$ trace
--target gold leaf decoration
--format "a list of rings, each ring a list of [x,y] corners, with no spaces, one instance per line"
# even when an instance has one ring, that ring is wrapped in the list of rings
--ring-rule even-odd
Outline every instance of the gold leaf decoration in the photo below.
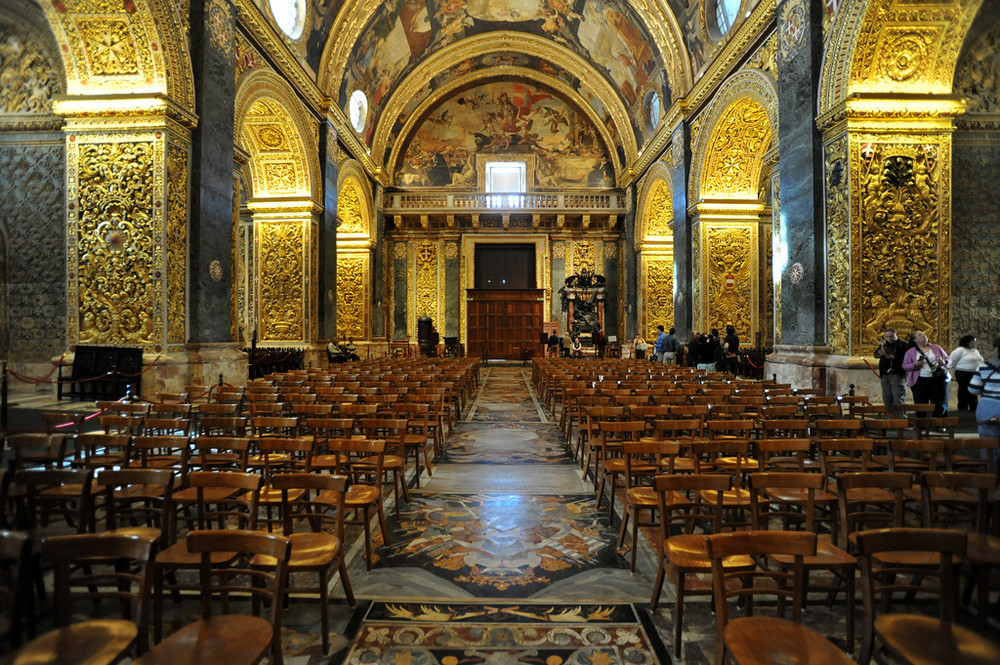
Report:
[[[827,251],[828,329],[828,343],[834,354],[850,354],[849,334],[850,330],[850,290],[851,266],[848,186],[847,141],[845,136],[837,139],[825,147],[825,195],[827,228],[826,247]]]
[[[167,343],[172,344],[179,344],[186,341],[186,327],[185,323],[186,309],[187,239],[187,224],[188,212],[187,203],[188,157],[186,148],[179,144],[171,143],[168,148],[167,157],[167,228],[166,251],[167,281]]]
[[[0,90],[0,113],[49,113],[51,109],[51,100],[53,96],[63,92],[60,72],[48,53],[42,51],[36,40],[20,27],[2,23],[0,27]]]
[[[707,154],[707,162],[704,168],[704,183],[701,194],[706,197],[736,197],[750,199],[756,198],[761,164],[760,157],[771,145],[771,129],[766,111],[757,101],[745,97],[733,103],[715,127]]]
[[[753,239],[751,229],[746,227],[710,227],[707,234],[708,302],[708,327],[721,329],[727,324],[732,324],[742,333],[753,330],[753,311],[754,295],[751,283],[755,277],[753,270]]]
[[[669,188],[663,180],[655,185],[649,200],[645,222],[646,226],[645,240],[651,236],[672,237],[673,207]]]
[[[301,222],[278,222],[274,223],[262,223],[257,226],[259,234],[259,264],[261,323],[264,341],[298,341],[304,338],[304,321],[303,250],[305,239]]]
[[[648,340],[654,340],[656,325],[663,325],[668,328],[672,325],[674,319],[673,296],[673,261],[671,256],[664,257],[658,256],[654,258],[642,257],[645,268],[645,330],[641,331]]]
[[[148,344],[154,341],[154,303],[152,277],[158,266],[154,252],[154,240],[157,236],[153,202],[153,180],[154,146],[150,141],[87,144],[79,147],[78,187],[76,205],[78,210],[76,247],[78,268],[79,310],[79,342],[122,344]]]
[[[338,335],[340,339],[354,338],[361,339],[365,337],[365,325],[366,299],[365,277],[367,273],[366,260],[364,256],[344,256],[337,259],[337,325]]]
[[[595,243],[591,242],[577,241],[572,244],[572,274],[580,274],[586,271],[592,273],[596,273],[596,250]]]
[[[416,246],[415,267],[415,306],[414,313],[416,317],[427,316],[437,319],[438,309],[438,277],[439,263],[438,248],[435,242],[423,241]]]
[[[362,234],[367,235],[367,229],[364,222],[363,208],[359,193],[359,188],[354,178],[346,178],[340,190],[337,207],[338,227],[338,234]]]
[[[139,62],[135,43],[130,32],[131,22],[123,18],[116,19],[104,18],[78,19],[77,26],[86,47],[92,75],[133,75],[139,73]]]

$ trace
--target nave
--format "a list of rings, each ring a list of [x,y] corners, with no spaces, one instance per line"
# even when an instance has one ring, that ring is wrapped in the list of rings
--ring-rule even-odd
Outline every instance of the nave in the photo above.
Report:
[[[644,528],[640,533],[634,573],[630,571],[631,551],[617,546],[624,494],[619,486],[614,521],[609,523],[608,491],[598,507],[592,474],[584,477],[576,450],[596,447],[596,439],[578,447],[581,429],[593,431],[589,423],[577,421],[567,441],[561,415],[583,397],[571,389],[535,391],[545,376],[593,370],[592,365],[537,363],[533,366],[483,366],[476,386],[447,435],[429,478],[420,460],[406,460],[409,500],[397,499],[387,486],[383,498],[390,542],[371,519],[373,554],[368,558],[361,527],[349,526],[345,535],[348,576],[358,605],[351,608],[338,576],[331,583],[330,649],[324,656],[315,595],[293,596],[285,613],[282,640],[285,659],[288,664],[391,662],[488,662],[488,652],[516,654],[514,662],[602,662],[582,659],[599,651],[605,662],[672,662],[675,586],[667,579],[656,612],[647,612],[657,568],[656,529]],[[712,663],[717,630],[707,595],[686,598],[681,663]],[[804,622],[846,651],[845,607],[842,592],[829,605],[819,596],[811,597]],[[164,602],[166,634],[198,618],[197,599],[185,594],[180,603]],[[604,400],[626,404],[636,413],[653,397],[630,387],[625,394],[606,392]],[[728,383],[720,378],[717,386],[699,391],[718,403],[740,404],[740,395],[709,395]],[[630,650],[625,654],[594,647],[614,632]],[[566,646],[558,636],[575,629],[590,636],[591,644]],[[558,624],[549,644],[538,637],[538,625]],[[742,410],[750,409],[753,382],[731,383],[748,395]],[[531,631],[517,629],[522,621],[533,622]]]

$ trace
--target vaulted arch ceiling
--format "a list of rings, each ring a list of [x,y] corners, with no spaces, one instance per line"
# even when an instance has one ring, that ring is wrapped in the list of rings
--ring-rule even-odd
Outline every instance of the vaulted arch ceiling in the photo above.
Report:
[[[319,87],[344,110],[353,91],[365,91],[369,104],[368,123],[360,134],[375,162],[393,174],[400,161],[399,132],[409,125],[404,143],[415,135],[413,117],[439,106],[455,88],[454,78],[463,78],[464,85],[501,78],[511,83],[533,86],[577,109],[593,126],[611,155],[617,178],[657,130],[657,122],[650,122],[651,106],[654,120],[691,87],[691,65],[676,18],[667,0],[389,0],[345,0],[332,24],[319,68]]]

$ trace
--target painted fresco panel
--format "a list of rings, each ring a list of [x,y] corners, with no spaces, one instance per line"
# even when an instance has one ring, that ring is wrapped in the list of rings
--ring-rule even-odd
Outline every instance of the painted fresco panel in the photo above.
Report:
[[[563,100],[538,87],[512,82],[499,82],[474,87],[458,93],[434,109],[416,132],[406,151],[395,184],[402,187],[440,186],[472,187],[476,185],[475,154],[536,154],[535,182],[531,189],[574,186],[609,187],[613,185],[609,156],[598,136],[596,127],[583,115]]]
[[[659,57],[650,46],[654,42],[632,9],[622,0],[474,0],[468,3],[449,0],[395,0],[386,3],[377,10],[355,47],[340,92],[340,104],[345,104],[352,90],[359,88],[366,91],[370,100],[369,142],[371,128],[389,94],[414,66],[433,52],[467,37],[497,30],[515,29],[554,40],[593,62],[622,94],[635,119],[640,117],[642,102],[640,91],[647,84],[659,91],[665,108],[670,106],[672,98]]]

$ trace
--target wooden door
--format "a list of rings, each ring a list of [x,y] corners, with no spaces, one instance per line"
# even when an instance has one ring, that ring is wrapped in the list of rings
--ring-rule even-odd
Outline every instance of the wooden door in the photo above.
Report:
[[[539,342],[539,333],[543,331],[544,291],[538,290],[468,290],[467,295],[468,329],[468,355],[492,358],[520,359],[524,350],[533,353],[541,349]]]

